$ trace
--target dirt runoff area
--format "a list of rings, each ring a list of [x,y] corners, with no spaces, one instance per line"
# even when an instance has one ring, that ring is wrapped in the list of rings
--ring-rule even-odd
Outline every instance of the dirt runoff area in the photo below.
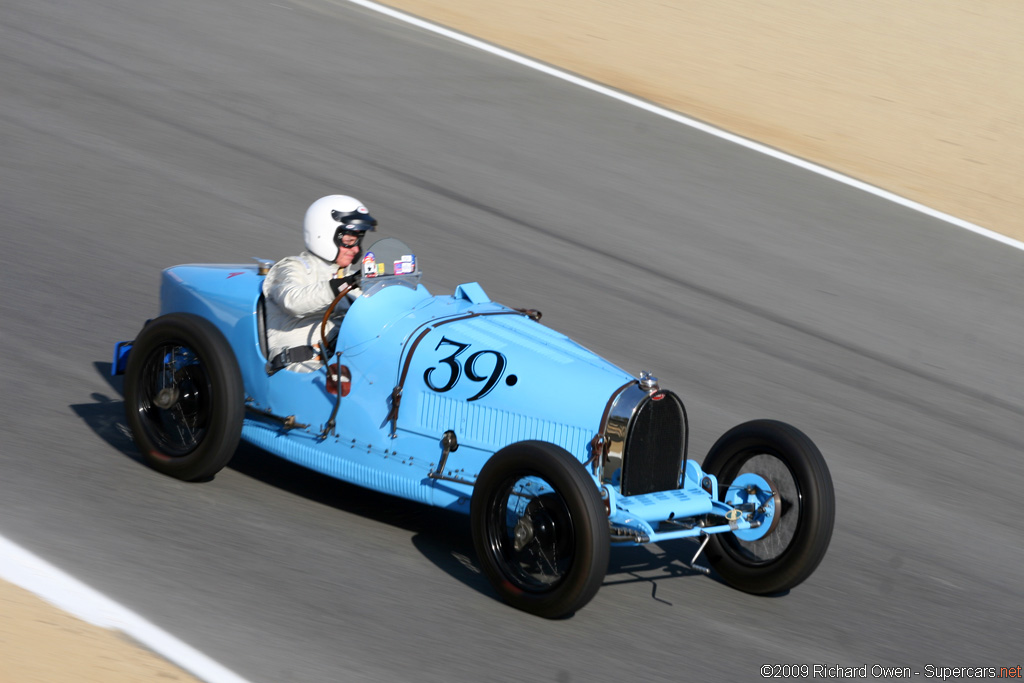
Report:
[[[728,3],[687,0],[389,0],[388,5],[535,58],[838,171],[978,225],[1024,241],[1024,75],[1024,4],[1018,0],[846,0],[734,0]],[[25,591],[0,583],[0,683],[196,680],[114,632],[95,628],[55,610]]]
[[[543,61],[821,165],[983,227],[1024,241],[1024,4],[1018,0],[844,0],[733,0],[724,3],[689,0],[385,0],[385,4]]]
[[[140,647],[117,632],[93,626],[58,610],[27,591],[0,580],[0,683],[129,683],[159,681],[170,683],[192,683],[197,680],[154,653]]]

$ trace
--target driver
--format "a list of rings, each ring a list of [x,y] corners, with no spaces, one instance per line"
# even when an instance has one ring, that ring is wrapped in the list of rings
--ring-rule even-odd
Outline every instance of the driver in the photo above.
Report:
[[[298,372],[311,372],[321,366],[319,355],[321,323],[326,310],[344,288],[352,287],[336,305],[334,314],[340,316],[346,312],[354,299],[359,296],[360,264],[358,257],[365,232],[375,230],[377,222],[358,199],[345,195],[330,195],[317,200],[306,211],[303,228],[306,250],[297,256],[285,257],[271,268],[263,284],[263,292],[266,297],[266,322],[270,373],[284,368]],[[328,340],[337,325],[332,319],[327,322]]]

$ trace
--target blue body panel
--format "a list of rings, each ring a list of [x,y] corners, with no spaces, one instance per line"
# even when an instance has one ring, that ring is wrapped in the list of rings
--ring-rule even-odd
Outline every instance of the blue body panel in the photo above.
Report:
[[[478,283],[461,285],[452,296],[432,296],[422,285],[396,280],[393,285],[381,282],[353,303],[339,330],[340,363],[350,370],[351,390],[340,401],[334,433],[322,438],[337,398],[326,391],[326,372],[296,373],[285,370],[268,376],[257,325],[263,278],[255,265],[182,265],[164,271],[161,290],[161,313],[188,312],[207,318],[224,334],[239,360],[249,411],[241,437],[261,448],[316,471],[375,490],[434,505],[467,511],[473,483],[486,460],[498,449],[524,439],[539,439],[562,446],[583,463],[590,458],[590,442],[598,430],[607,402],[617,388],[634,378],[561,334],[509,308],[490,301]],[[443,480],[429,477],[441,460],[440,436],[449,429],[456,433],[460,447],[447,458]],[[398,416],[392,414],[393,391],[402,384]],[[290,429],[266,415],[292,419]]]

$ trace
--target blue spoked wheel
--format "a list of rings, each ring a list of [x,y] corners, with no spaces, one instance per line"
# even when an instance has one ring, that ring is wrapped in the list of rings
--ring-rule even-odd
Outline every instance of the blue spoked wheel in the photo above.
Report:
[[[707,552],[709,560],[722,579],[738,589],[755,594],[779,593],[796,586],[808,578],[823,559],[831,538],[835,513],[835,495],[829,470],[818,448],[803,432],[788,424],[770,420],[757,420],[742,424],[726,432],[712,447],[702,466],[704,471],[718,477],[720,497],[723,501],[736,506],[762,524],[756,528],[711,536]]]
[[[244,414],[244,389],[236,359],[223,335],[207,320],[191,314],[175,313],[160,317],[144,327],[132,346],[125,373],[125,400],[126,418],[136,444],[147,464],[157,471],[187,481],[209,479],[227,464],[238,446]]]
[[[527,441],[510,445],[496,453],[484,466],[476,483],[471,503],[471,521],[474,544],[483,571],[503,600],[515,607],[546,618],[558,618],[571,614],[589,602],[599,589],[607,570],[609,554],[609,537],[607,516],[596,485],[581,463],[562,448],[546,442]]]

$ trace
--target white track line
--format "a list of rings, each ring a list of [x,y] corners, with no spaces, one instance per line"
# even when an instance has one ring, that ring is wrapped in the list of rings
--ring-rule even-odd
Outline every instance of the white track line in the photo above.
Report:
[[[0,579],[22,587],[61,609],[83,620],[101,627],[121,631],[203,681],[211,683],[249,683],[248,681],[150,622],[0,535]]]
[[[460,33],[369,0],[327,0],[335,3],[346,2],[363,7],[525,66],[676,122],[858,189],[913,210],[997,241],[1020,250],[1024,250],[1024,242],[1009,237],[932,208],[872,185],[770,147],[728,132],[632,96]]]

